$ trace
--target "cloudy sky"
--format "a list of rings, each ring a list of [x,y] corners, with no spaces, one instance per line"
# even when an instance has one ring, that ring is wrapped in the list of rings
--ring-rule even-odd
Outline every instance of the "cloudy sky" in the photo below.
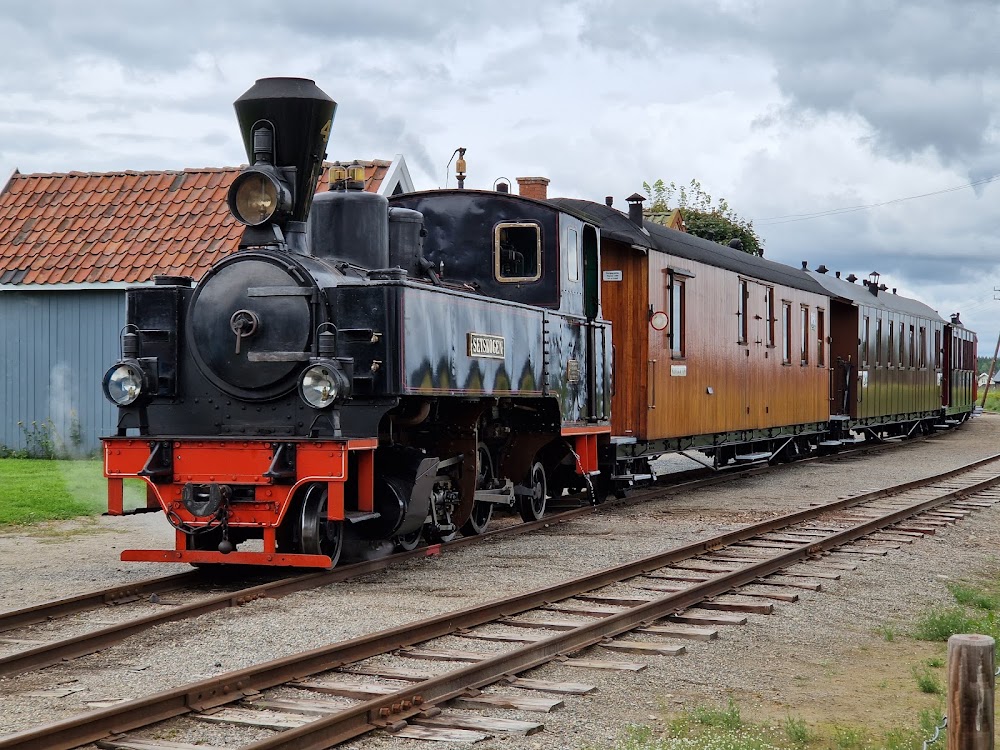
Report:
[[[3,5],[0,22],[0,182],[11,172],[112,171],[234,165],[245,162],[230,103],[260,76],[310,76],[339,103],[329,150],[331,159],[388,158],[402,152],[419,189],[443,186],[449,157],[458,145],[468,148],[469,187],[489,188],[498,177],[549,176],[551,195],[623,201],[646,181],[687,182],[693,178],[755,223],[770,258],[795,265],[804,260],[864,276],[876,269],[889,286],[922,298],[945,315],[961,310],[965,322],[980,332],[981,352],[991,351],[1000,323],[993,287],[1000,286],[1000,178],[1000,73],[1000,5],[964,0],[615,0],[509,0],[499,3],[441,0],[424,2],[246,0],[155,3],[34,0]]]

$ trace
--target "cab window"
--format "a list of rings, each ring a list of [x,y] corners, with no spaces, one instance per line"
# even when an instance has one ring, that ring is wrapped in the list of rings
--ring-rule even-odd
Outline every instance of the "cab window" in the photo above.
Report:
[[[494,239],[495,275],[499,282],[522,282],[538,280],[541,275],[541,227],[534,223],[511,222],[498,224],[495,228]]]

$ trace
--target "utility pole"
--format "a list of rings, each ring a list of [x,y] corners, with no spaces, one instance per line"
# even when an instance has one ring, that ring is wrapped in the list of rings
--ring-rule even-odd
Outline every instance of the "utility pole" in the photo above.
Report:
[[[999,333],[993,357],[990,367],[988,377],[986,382],[980,407],[984,409],[987,398],[993,379],[996,369],[997,359],[1000,354],[1000,335]],[[995,287],[994,290],[995,295],[993,300],[1000,300],[996,293],[1000,292],[1000,288]]]

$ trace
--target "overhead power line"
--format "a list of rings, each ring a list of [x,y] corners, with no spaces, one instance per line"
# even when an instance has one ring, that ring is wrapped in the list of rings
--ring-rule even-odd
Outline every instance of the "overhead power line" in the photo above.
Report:
[[[987,184],[1000,179],[1000,174],[992,176],[949,188],[922,194],[897,198],[877,203],[845,207],[809,213],[785,215],[765,218],[758,221],[758,226],[777,225],[867,210],[908,201],[950,193]]]

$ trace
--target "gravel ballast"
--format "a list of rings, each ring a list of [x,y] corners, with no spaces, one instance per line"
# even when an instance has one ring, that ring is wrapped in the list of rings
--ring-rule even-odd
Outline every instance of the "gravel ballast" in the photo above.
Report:
[[[158,627],[106,651],[33,673],[0,680],[0,735],[76,714],[101,702],[133,698],[260,662],[560,581],[809,505],[934,474],[1000,451],[1000,417],[985,415],[954,431],[871,455],[791,466],[701,490],[667,493],[662,499],[606,512],[523,536],[496,540],[442,556],[413,561],[364,578]],[[950,601],[946,583],[992,567],[1000,538],[1000,510],[991,509],[875,561],[858,561],[858,569],[826,583],[822,592],[801,592],[798,604],[777,604],[775,615],[750,615],[747,626],[723,628],[718,640],[707,643],[686,641],[687,653],[678,657],[642,657],[593,653],[594,657],[644,661],[649,668],[637,674],[574,669],[554,664],[532,671],[530,677],[592,683],[599,687],[592,695],[565,697],[566,707],[547,715],[496,710],[482,713],[543,721],[547,731],[528,737],[497,737],[475,745],[480,748],[573,748],[613,740],[626,722],[656,723],[664,714],[679,708],[724,702],[728,695],[763,716],[821,716],[821,705],[835,710],[843,723],[914,722],[914,701],[898,697],[890,666],[911,657],[915,646],[885,642],[885,627],[903,630],[926,607]],[[116,558],[123,547],[171,547],[173,532],[159,515],[50,524],[36,531],[0,535],[0,610],[13,609],[88,590],[186,569],[182,566],[122,563]],[[268,732],[175,720],[149,733],[176,741],[204,741],[234,747]],[[428,745],[381,735],[347,747],[404,748]],[[441,646],[481,651],[497,648],[489,643],[453,638]],[[86,615],[86,627],[126,615],[124,610]],[[60,687],[75,691],[61,698],[32,694]],[[129,611],[146,613],[161,605],[142,602]],[[865,664],[871,664],[871,686],[864,684]]]

